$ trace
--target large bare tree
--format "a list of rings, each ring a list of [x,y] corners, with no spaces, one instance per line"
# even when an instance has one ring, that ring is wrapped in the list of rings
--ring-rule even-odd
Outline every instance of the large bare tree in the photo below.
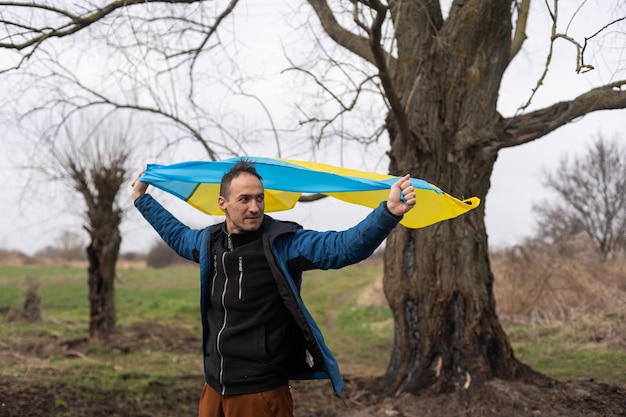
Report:
[[[570,101],[560,102],[545,108],[505,118],[496,110],[503,75],[525,40],[530,1],[452,1],[445,19],[440,1],[351,1],[352,16],[358,30],[349,31],[339,21],[340,10],[324,0],[308,0],[316,12],[324,30],[336,43],[375,66],[389,106],[387,122],[391,142],[390,173],[418,172],[422,178],[442,186],[454,195],[476,195],[485,201],[499,150],[535,140],[577,118],[593,111],[624,108],[626,104],[625,79],[594,88]],[[394,315],[395,337],[391,360],[386,375],[390,392],[445,392],[463,387],[467,388],[494,377],[506,379],[532,378],[535,374],[517,359],[497,317],[493,289],[494,278],[489,261],[483,206],[457,219],[419,230],[398,229],[390,236],[385,252],[384,289]],[[552,42],[565,35],[556,32],[557,1],[550,11],[554,20]],[[579,70],[587,68],[580,59]]]
[[[364,0],[337,1],[307,0],[321,24],[318,35],[322,44],[323,34],[352,55],[352,65],[357,60],[364,63],[363,82],[351,81],[357,99],[365,84],[378,88],[388,108],[386,127],[390,138],[389,171],[393,174],[414,173],[458,196],[476,195],[485,201],[498,151],[536,140],[581,116],[595,111],[626,108],[625,79],[595,87],[571,100],[559,102],[540,109],[505,117],[498,112],[497,103],[504,73],[524,44],[531,0],[490,1],[478,0],[451,0],[446,15],[439,0],[398,1]],[[419,230],[397,229],[389,239],[385,253],[384,288],[395,318],[395,341],[386,377],[389,393],[412,392],[443,392],[459,389],[471,389],[489,378],[516,379],[535,375],[517,359],[497,317],[493,289],[494,278],[489,262],[484,205],[462,217]],[[178,87],[189,92],[190,103],[197,105],[200,97],[193,88],[201,76],[200,59],[215,46],[218,27],[232,12],[237,2],[207,2],[188,0],[151,1],[99,2],[100,6],[56,8],[49,3],[28,2],[18,6],[49,17],[47,24],[21,20],[4,13],[4,23],[11,33],[0,40],[0,46],[16,52],[9,69],[17,70],[34,60],[45,43],[93,29],[99,22],[114,26],[108,39],[119,44],[141,46],[147,63],[154,52],[167,63],[153,75],[158,78],[184,67],[189,78]],[[200,141],[211,158],[226,151],[225,143],[236,143],[228,150],[240,150],[237,141],[210,143],[202,133],[208,131],[199,121],[216,119],[199,105],[188,119],[169,101],[153,100],[150,105],[128,102],[80,84],[93,103],[157,114],[181,127],[192,137]],[[591,69],[584,61],[585,45],[556,30],[557,0],[545,3],[547,15],[554,21],[551,42],[562,39],[575,45],[579,54],[577,66],[580,71]],[[315,75],[311,79],[341,105],[340,112],[349,111],[353,105]],[[330,117],[322,121],[324,129],[338,119]],[[339,67],[340,61],[328,54],[328,61]],[[20,3],[0,1],[0,6],[14,6]],[[132,23],[120,28],[121,21]],[[311,116],[308,121],[321,121]]]

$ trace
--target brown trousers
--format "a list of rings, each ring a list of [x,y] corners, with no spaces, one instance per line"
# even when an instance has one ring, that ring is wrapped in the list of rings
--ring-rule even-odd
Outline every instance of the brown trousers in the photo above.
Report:
[[[198,417],[293,417],[293,402],[288,383],[273,390],[256,393],[228,396],[222,396],[205,382],[199,403],[199,408]]]

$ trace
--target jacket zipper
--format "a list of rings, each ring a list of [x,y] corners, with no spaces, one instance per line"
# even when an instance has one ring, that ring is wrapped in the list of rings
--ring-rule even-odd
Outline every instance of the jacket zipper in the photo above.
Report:
[[[224,357],[221,344],[222,335],[226,327],[227,321],[228,312],[226,308],[225,300],[228,283],[229,279],[225,263],[225,259],[227,252],[226,250],[222,255],[222,267],[224,274],[224,284],[221,298],[222,306],[224,313],[224,317],[222,326],[217,335],[216,340],[216,345],[217,351],[220,357],[220,366],[219,381],[222,387],[221,395],[226,395],[226,388],[224,384]],[[232,241],[229,234],[227,241],[228,251],[232,251]]]
[[[239,284],[238,289],[238,298],[241,302],[242,298],[242,294],[243,274],[243,265],[242,258],[241,255],[238,259],[239,280],[238,281]]]
[[[217,255],[214,255],[213,258],[213,270],[214,270],[211,287],[211,296],[215,295],[214,294],[215,285],[218,273],[217,272]]]

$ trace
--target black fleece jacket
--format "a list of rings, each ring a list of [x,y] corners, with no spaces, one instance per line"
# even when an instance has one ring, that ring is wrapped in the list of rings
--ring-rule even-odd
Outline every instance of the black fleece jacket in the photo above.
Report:
[[[264,253],[262,241],[263,227],[257,231],[229,235],[223,226],[214,227],[210,236],[213,268],[208,297],[211,308],[207,312],[208,337],[205,348],[206,382],[223,395],[231,395],[267,391],[288,382],[287,364],[290,348],[287,335],[293,325],[293,321],[280,296],[273,276]]]

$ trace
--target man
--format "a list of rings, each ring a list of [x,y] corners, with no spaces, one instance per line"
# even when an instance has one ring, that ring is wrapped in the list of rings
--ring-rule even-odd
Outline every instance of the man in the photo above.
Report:
[[[322,232],[307,230],[292,222],[277,221],[264,214],[264,190],[262,179],[251,162],[240,160],[222,178],[218,203],[225,216],[225,222],[199,230],[191,229],[176,219],[147,193],[148,184],[138,181],[140,173],[132,183],[134,204],[169,246],[182,256],[200,264],[201,306],[205,382],[199,405],[199,417],[293,416],[293,405],[288,383],[290,379],[330,379],[336,394],[340,394],[343,383],[335,360],[324,342],[320,331],[302,301],[300,294],[302,272],[307,270],[338,268],[358,262],[366,258],[377,248],[415,203],[415,192],[407,174],[391,187],[388,199],[357,225],[343,232]]]

